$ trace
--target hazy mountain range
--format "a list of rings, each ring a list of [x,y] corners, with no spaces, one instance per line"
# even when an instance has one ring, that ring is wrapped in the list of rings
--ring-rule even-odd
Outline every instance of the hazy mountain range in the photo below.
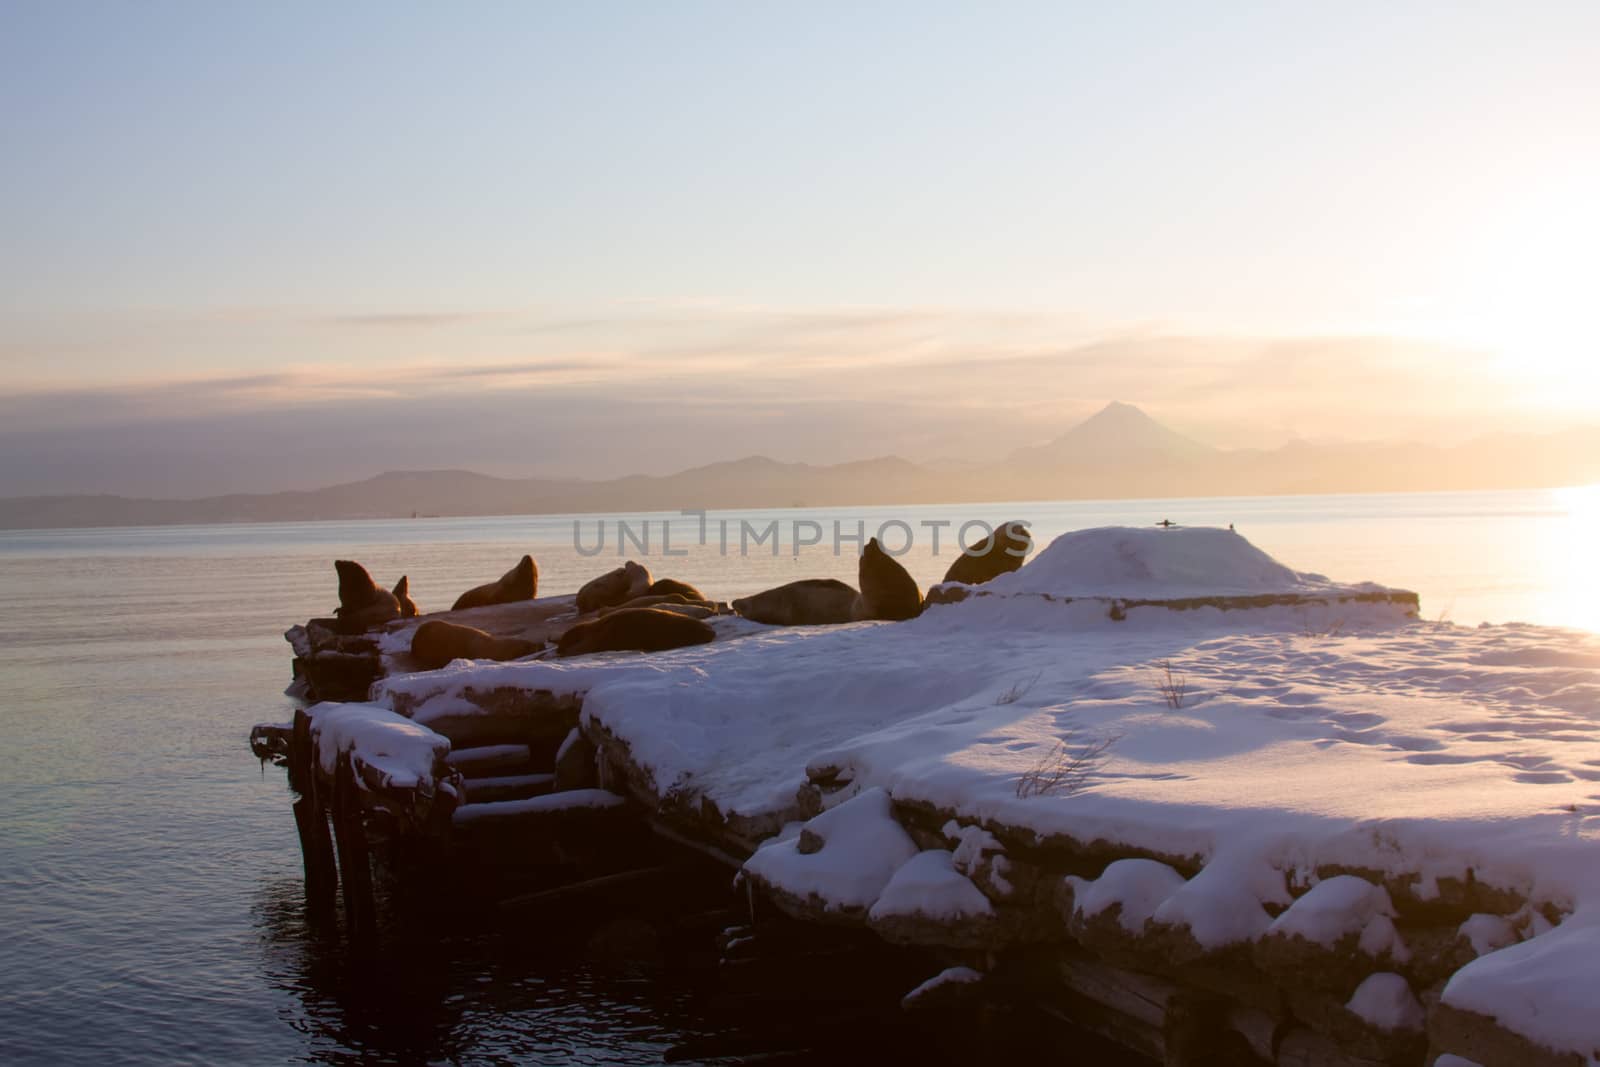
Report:
[[[316,490],[218,496],[195,499],[144,499],[107,495],[67,495],[0,498],[0,528],[34,528],[513,514],[656,511],[689,508],[825,506],[1086,498],[1176,497],[1545,487],[1600,482],[1600,427],[1540,435],[1497,434],[1452,447],[1417,444],[1312,444],[1296,442],[1273,450],[1220,450],[1178,434],[1128,404],[1115,403],[1046,444],[1018,449],[997,463],[921,465],[893,456],[825,466],[782,462],[756,456],[698,467],[667,476],[630,476],[608,480],[506,479],[460,470],[401,471]]]

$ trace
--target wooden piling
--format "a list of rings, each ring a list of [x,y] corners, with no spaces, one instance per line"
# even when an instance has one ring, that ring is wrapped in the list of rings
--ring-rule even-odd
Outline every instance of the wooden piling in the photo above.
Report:
[[[335,906],[338,878],[333,847],[329,834],[328,817],[318,785],[307,712],[296,710],[289,752],[288,770],[291,786],[300,797],[292,805],[302,852],[307,909],[316,917],[332,915]]]
[[[361,942],[369,941],[376,932],[375,900],[371,872],[370,852],[354,772],[348,757],[338,760],[334,785],[334,824],[347,928],[352,939]]]

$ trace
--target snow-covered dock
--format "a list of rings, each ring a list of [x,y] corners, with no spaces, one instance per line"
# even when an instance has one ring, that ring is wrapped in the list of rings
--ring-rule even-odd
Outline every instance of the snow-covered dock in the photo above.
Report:
[[[1053,990],[1064,1014],[1160,1061],[1203,1062],[1219,1048],[1270,1063],[1594,1064],[1600,1057],[1600,1014],[1590,1010],[1600,962],[1600,638],[1531,626],[1464,628],[1420,621],[1414,594],[1291,572],[1229,530],[1106,530],[1066,534],[1019,570],[979,587],[938,588],[922,616],[908,622],[781,628],[718,617],[718,640],[673,652],[450,666],[413,674],[383,646],[364,701],[315,705],[303,716],[311,766],[353,766],[352,782],[454,817],[407,824],[436,830],[504,817],[627,811],[736,864],[751,889],[802,920],[867,928],[887,940],[942,949],[961,970],[944,985],[978,988],[1026,973],[1030,990]],[[539,777],[532,802],[472,783]]]

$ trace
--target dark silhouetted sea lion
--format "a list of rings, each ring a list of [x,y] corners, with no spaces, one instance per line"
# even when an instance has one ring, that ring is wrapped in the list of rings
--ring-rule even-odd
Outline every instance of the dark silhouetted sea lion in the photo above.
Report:
[[[660,609],[644,608],[616,612],[594,620],[577,624],[566,631],[558,641],[558,655],[565,657],[608,651],[630,651],[653,652],[706,643],[714,639],[715,631],[703,621]]]
[[[585,614],[606,607],[614,606],[644,594],[652,584],[649,572],[644,566],[630,560],[626,564],[588,582],[578,591],[576,604],[579,614]]]
[[[666,611],[692,618],[702,619],[728,613],[715,605],[708,602],[700,603],[662,603],[654,606],[654,610]]]
[[[871,538],[865,547],[860,558],[858,571],[861,590],[861,597],[855,612],[855,618],[899,621],[913,618],[920,614],[923,605],[921,591],[908,571],[882,549],[876,538]]]
[[[644,595],[655,596],[678,594],[684,596],[690,601],[706,601],[707,599],[697,588],[687,583],[672,579],[657,579],[647,589]]]
[[[532,654],[544,648],[544,643],[517,638],[497,637],[478,629],[440,620],[429,620],[418,626],[412,637],[411,655],[425,669],[437,669],[456,659],[467,659],[505,661]]]
[[[692,599],[681,594],[674,593],[665,595],[647,595],[634,598],[615,606],[599,609],[599,614],[604,615],[618,611],[637,608],[696,605],[715,610],[715,605],[708,601]]]
[[[961,555],[950,565],[942,580],[973,585],[985,583],[1002,574],[1017,570],[1033,544],[1025,523],[1018,521],[1010,521],[997,528],[982,542]]]
[[[398,602],[402,619],[415,617],[420,613],[416,604],[409,596],[408,576],[403,575],[396,584],[393,590],[393,594]]]
[[[496,581],[473,588],[462,594],[452,606],[452,611],[499,604],[513,603],[532,599],[536,596],[538,574],[536,565],[530,555],[524,555],[517,565]]]
[[[734,600],[731,607],[740,615],[753,621],[775,625],[816,625],[852,622],[854,606],[859,597],[857,591],[844,582],[834,579],[806,579],[793,582],[747,597]]]
[[[347,632],[361,632],[400,617],[400,603],[392,593],[378,586],[361,564],[348,560],[336,560],[334,565],[339,579],[339,595],[340,605],[335,611],[340,630]]]

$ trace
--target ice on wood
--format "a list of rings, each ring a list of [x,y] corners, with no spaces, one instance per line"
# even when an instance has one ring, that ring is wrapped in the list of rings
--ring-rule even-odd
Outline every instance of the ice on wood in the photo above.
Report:
[[[375,705],[325,702],[309,708],[310,730],[322,773],[334,774],[339,756],[352,752],[367,766],[381,773],[387,786],[403,789],[424,786],[433,783],[436,764],[450,753],[450,743],[446,738],[393,711]]]

